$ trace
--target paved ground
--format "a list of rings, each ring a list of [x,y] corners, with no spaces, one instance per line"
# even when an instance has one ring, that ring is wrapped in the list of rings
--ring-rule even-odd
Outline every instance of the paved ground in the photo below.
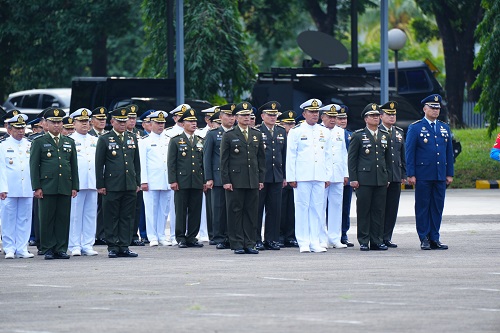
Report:
[[[201,249],[180,249],[176,247],[134,248],[141,255],[134,259],[107,259],[105,246],[98,246],[99,255],[95,257],[74,257],[69,260],[43,261],[42,257],[26,260],[0,260],[0,332],[148,332],[153,330],[168,332],[304,332],[419,332],[423,331],[466,332],[500,332],[500,214],[488,210],[470,211],[466,207],[498,205],[498,191],[449,191],[447,207],[456,206],[454,215],[446,214],[441,237],[451,248],[447,251],[420,251],[412,216],[399,218],[394,237],[400,248],[382,252],[360,252],[358,246],[348,249],[330,250],[326,253],[300,254],[297,249],[283,249],[279,251],[264,251],[257,255],[235,255],[227,250],[217,250],[207,245]],[[412,207],[412,192],[403,194],[402,207]],[[355,219],[349,236],[355,240]]]

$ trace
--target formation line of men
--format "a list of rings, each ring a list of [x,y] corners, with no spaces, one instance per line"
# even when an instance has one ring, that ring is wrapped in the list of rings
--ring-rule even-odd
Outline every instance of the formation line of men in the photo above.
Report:
[[[3,119],[9,135],[0,143],[0,211],[3,247],[7,259],[35,257],[28,250],[32,221],[38,229],[39,245],[37,253],[47,259],[67,259],[74,256],[99,254],[93,247],[100,240],[107,244],[109,258],[139,256],[128,248],[147,239],[150,246],[176,245],[180,248],[204,247],[198,236],[205,232],[217,250],[231,249],[235,254],[257,254],[263,250],[279,250],[283,247],[297,247],[300,252],[325,252],[330,248],[354,247],[347,237],[352,189],[356,192],[357,238],[361,251],[384,250],[397,247],[392,238],[397,218],[402,183],[415,184],[415,205],[416,227],[422,250],[448,249],[440,240],[440,230],[446,187],[453,179],[453,155],[449,125],[438,120],[442,96],[432,95],[421,101],[425,117],[409,126],[406,141],[402,129],[396,126],[397,101],[390,101],[383,105],[369,103],[360,114],[367,126],[352,133],[346,129],[348,106],[332,104],[324,105],[319,99],[310,99],[301,104],[303,121],[296,124],[297,114],[292,110],[283,111],[279,102],[270,100],[259,108],[263,123],[254,127],[252,122],[253,108],[249,102],[222,105],[203,110],[208,127],[197,129],[198,113],[187,104],[181,104],[170,112],[150,110],[142,115],[146,136],[135,128],[138,107],[131,105],[108,111],[103,106],[92,110],[80,108],[68,116],[59,108],[49,108],[43,111],[43,131],[26,138],[25,131],[28,117],[17,110],[10,110]],[[177,124],[165,130],[165,123],[170,114]],[[144,231],[140,231],[140,215],[145,211]],[[166,220],[170,218],[170,239],[166,232]],[[107,118],[112,126],[111,131],[104,131]]]

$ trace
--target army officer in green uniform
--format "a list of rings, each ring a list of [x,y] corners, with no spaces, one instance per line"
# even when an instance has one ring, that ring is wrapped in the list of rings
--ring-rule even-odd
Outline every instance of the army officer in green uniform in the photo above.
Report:
[[[100,136],[97,143],[95,160],[96,166],[96,184],[99,194],[103,195],[104,228],[108,249],[108,258],[125,257],[138,257],[137,253],[130,251],[128,247],[131,243],[134,223],[136,199],[140,184],[140,165],[137,139],[135,135],[126,131],[127,114],[128,110],[123,107],[110,112],[113,129],[109,132]]]
[[[30,167],[32,188],[39,204],[40,238],[40,249],[47,259],[70,259],[67,254],[70,220],[71,197],[76,197],[79,186],[77,155],[74,140],[65,136],[61,135],[62,125],[62,118],[66,115],[63,110],[56,108],[49,108],[44,111],[48,132],[33,141],[30,151]]]

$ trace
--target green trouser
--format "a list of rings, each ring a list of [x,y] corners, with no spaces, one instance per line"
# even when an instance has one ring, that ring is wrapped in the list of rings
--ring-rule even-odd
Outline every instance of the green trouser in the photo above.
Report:
[[[43,199],[38,199],[39,205],[40,240],[40,250],[45,253],[50,250],[55,253],[60,252],[66,253],[68,248],[68,244],[70,221],[71,196],[67,195],[48,195],[44,194]]]
[[[366,186],[361,185],[355,192],[357,197],[356,205],[357,211],[357,239],[360,244],[367,244],[370,242],[371,245],[379,244],[383,243],[383,235],[384,227],[383,216],[385,207],[387,190],[386,186]]]
[[[137,230],[134,230],[135,212],[136,206],[136,190],[130,191],[108,191],[106,195],[104,195],[102,203],[103,209],[104,227],[106,240],[108,245],[108,251],[116,251],[121,252],[127,250],[131,242],[134,231],[137,233]]]

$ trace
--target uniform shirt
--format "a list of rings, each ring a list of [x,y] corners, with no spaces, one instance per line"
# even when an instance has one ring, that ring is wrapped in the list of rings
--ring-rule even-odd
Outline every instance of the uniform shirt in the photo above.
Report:
[[[8,197],[33,197],[33,191],[31,187],[30,168],[29,164],[31,143],[28,139],[23,138],[19,141],[10,136],[3,141],[0,145],[0,171],[4,177],[0,185],[0,192],[8,192]]]
[[[453,177],[454,173],[454,159],[450,127],[444,122],[436,120],[434,131],[428,121],[425,118],[415,122],[409,126],[406,141],[406,157],[407,173],[408,177],[416,176],[417,180],[434,180],[445,181],[447,176]]]
[[[198,128],[196,129],[194,134],[199,136],[203,138],[205,138],[207,134],[210,129],[210,128],[208,125],[203,128]]]
[[[175,136],[184,132],[184,131],[183,127],[182,127],[177,124],[175,124],[175,125],[171,127],[164,130],[165,134],[171,138]]]
[[[329,149],[331,145],[329,132],[325,127],[318,124],[310,125],[304,122],[290,129],[287,140],[286,175],[287,182],[306,181],[329,181],[332,177],[332,155]]]
[[[168,182],[168,175],[167,156],[168,146],[170,139],[164,131],[158,135],[153,132],[138,141],[140,147],[139,152],[141,167],[141,183],[148,183],[149,190],[169,190],[170,186]]]
[[[344,178],[348,178],[347,154],[347,150],[345,148],[345,134],[343,129],[337,126],[336,126],[329,130],[330,136],[331,147],[333,167],[332,168],[332,175],[330,179],[331,182],[340,183],[338,182],[344,183]]]
[[[261,131],[264,144],[266,161],[266,171],[265,182],[270,183],[283,182],[283,179],[286,179],[286,169],[285,167],[286,155],[287,137],[285,128],[276,124],[274,127],[272,136],[270,129],[263,123],[256,126],[255,128]]]
[[[392,179],[389,180],[392,182],[401,182],[401,180],[406,178],[406,163],[405,150],[404,131],[400,128],[396,126],[392,126],[391,131],[382,124],[378,127],[385,130],[390,133],[389,137],[391,142]]]
[[[80,189],[89,189],[96,190],[95,156],[96,152],[97,138],[93,136],[88,134],[84,135],[75,132],[69,136],[75,141],[75,145],[77,153],[78,165],[79,180],[80,184]]]

